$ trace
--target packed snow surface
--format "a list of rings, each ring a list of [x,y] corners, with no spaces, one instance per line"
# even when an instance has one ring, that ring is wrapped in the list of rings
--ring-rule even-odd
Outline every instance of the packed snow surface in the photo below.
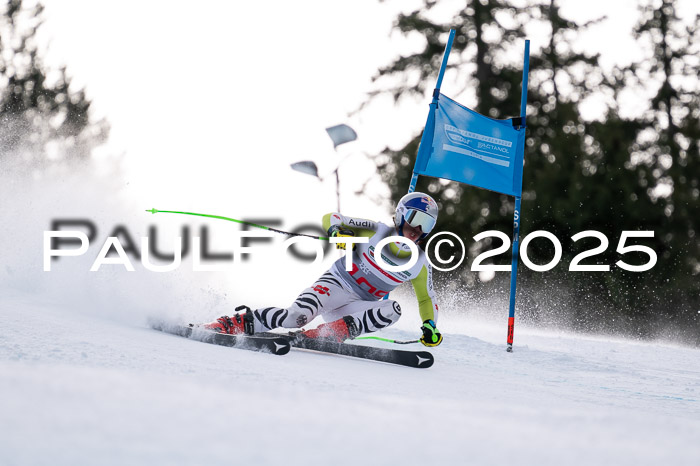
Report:
[[[454,464],[589,465],[700,464],[700,353],[694,348],[585,337],[517,329],[514,354],[505,353],[504,328],[447,317],[440,323],[446,338],[441,346],[432,350],[437,363],[430,369],[422,370],[299,350],[279,356],[210,345],[151,330],[143,317],[139,322],[118,321],[17,294],[4,294],[0,303],[0,465],[112,465],[349,464]],[[398,327],[382,335],[406,340],[417,336],[410,326]]]

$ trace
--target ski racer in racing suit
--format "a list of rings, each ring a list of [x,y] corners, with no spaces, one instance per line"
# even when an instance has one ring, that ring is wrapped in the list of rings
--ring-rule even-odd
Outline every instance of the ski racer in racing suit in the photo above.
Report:
[[[314,329],[302,331],[305,336],[313,338],[329,338],[339,341],[380,330],[394,324],[401,317],[401,308],[396,301],[384,298],[399,285],[407,281],[412,282],[418,302],[420,315],[423,322],[420,341],[427,346],[438,346],[443,340],[436,326],[438,310],[432,285],[432,269],[423,251],[418,247],[419,258],[407,270],[396,272],[385,271],[376,261],[377,243],[388,236],[402,236],[415,243],[422,241],[434,227],[437,219],[437,205],[431,197],[422,193],[410,193],[403,197],[397,205],[394,226],[368,220],[344,216],[337,212],[324,215],[323,226],[331,237],[367,237],[369,242],[353,244],[346,254],[352,254],[352,269],[346,271],[346,257],[340,258],[313,284],[302,292],[288,308],[269,307],[251,310],[243,305],[235,310],[246,310],[230,317],[224,316],[204,327],[228,334],[251,334],[268,331],[275,328],[301,328],[318,316],[323,315],[326,322]],[[408,264],[412,255],[408,246],[401,242],[391,242],[381,250],[381,258],[390,265],[399,266]],[[346,243],[337,243],[338,249],[346,249]]]

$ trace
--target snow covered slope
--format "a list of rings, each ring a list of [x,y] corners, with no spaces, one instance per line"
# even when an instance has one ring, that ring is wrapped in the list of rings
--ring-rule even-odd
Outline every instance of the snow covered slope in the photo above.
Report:
[[[504,330],[445,316],[440,328],[445,332],[444,344],[433,350],[437,361],[431,369],[419,370],[295,350],[283,357],[204,344],[150,330],[144,322],[119,322],[8,291],[0,301],[0,465],[84,465],[353,464],[458,464],[587,465],[700,464],[700,352],[688,348],[550,334],[517,329],[514,354],[504,351]],[[416,337],[404,326],[384,334],[400,338]]]

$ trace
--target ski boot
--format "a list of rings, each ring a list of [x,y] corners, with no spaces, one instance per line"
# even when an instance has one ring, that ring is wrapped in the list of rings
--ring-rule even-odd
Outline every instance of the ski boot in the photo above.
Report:
[[[212,330],[219,333],[234,335],[243,334],[250,335],[254,335],[254,322],[255,318],[251,309],[246,306],[240,306],[235,309],[237,313],[230,317],[228,316],[223,316],[219,318],[214,322],[202,325],[205,329]]]
[[[340,343],[348,339],[352,339],[359,335],[360,332],[355,323],[354,319],[350,316],[346,316],[336,321],[321,324],[317,328],[300,332],[301,337],[324,339],[336,341]]]

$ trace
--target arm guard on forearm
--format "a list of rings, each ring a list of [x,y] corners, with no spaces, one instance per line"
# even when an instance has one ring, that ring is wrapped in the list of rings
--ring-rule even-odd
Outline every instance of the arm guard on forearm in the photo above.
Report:
[[[422,321],[429,320],[437,322],[438,314],[438,307],[436,302],[432,284],[432,268],[427,263],[421,270],[419,274],[411,281],[418,301],[420,317]]]

